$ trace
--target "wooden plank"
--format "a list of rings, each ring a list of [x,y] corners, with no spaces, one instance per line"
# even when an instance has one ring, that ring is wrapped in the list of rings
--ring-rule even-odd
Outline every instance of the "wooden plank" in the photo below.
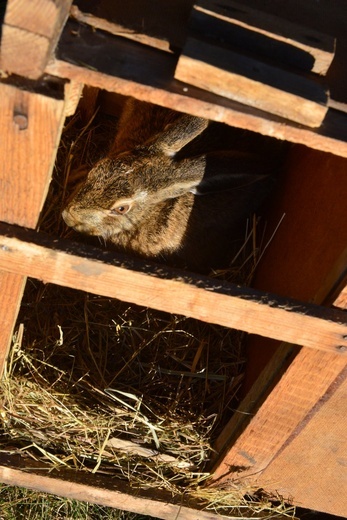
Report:
[[[64,119],[64,100],[52,98],[37,93],[26,91],[9,84],[1,83],[0,88],[1,107],[0,116],[0,156],[7,159],[0,162],[0,183],[1,187],[0,210],[0,219],[24,225],[30,227],[35,227],[43,204],[50,180],[57,148]],[[0,373],[2,373],[4,364],[12,337],[14,327],[25,283],[27,272],[16,274],[0,271]]]
[[[253,284],[257,289],[264,290],[318,304],[331,305],[337,295],[342,289],[346,279],[347,257],[347,226],[342,224],[347,222],[347,160],[324,153],[318,153],[304,147],[293,147],[286,159],[286,163],[282,173],[281,183],[265,216],[267,223],[267,233],[264,239],[266,244],[281,220],[281,224],[265,251],[256,271]],[[261,340],[261,347],[256,340],[250,338],[248,350],[248,362],[245,377],[245,388],[250,389],[259,374],[273,354],[276,346],[273,342]],[[263,355],[258,356],[259,349]]]
[[[203,33],[214,40],[222,40],[226,44],[230,44],[238,48],[256,55],[265,57],[273,61],[277,60],[282,64],[298,67],[319,74],[326,74],[332,62],[335,52],[335,40],[334,35],[329,35],[313,29],[312,27],[295,24],[281,17],[251,8],[243,3],[229,0],[222,3],[217,0],[198,0],[193,8],[190,24],[191,29],[199,34]]]
[[[225,485],[236,478],[245,477],[252,477],[267,488],[268,482],[259,476],[279,454],[296,432],[303,420],[307,420],[315,404],[319,401],[335,380],[345,369],[347,361],[332,353],[302,349],[260,408],[252,417],[247,427],[227,451],[222,461],[214,469],[214,479],[216,483]],[[282,479],[276,482],[276,489],[284,483]]]
[[[53,470],[42,463],[35,463],[30,459],[21,457],[17,455],[9,455],[2,453],[0,457],[0,482],[11,485],[16,485],[62,496],[72,499],[81,500],[136,513],[166,520],[178,519],[191,520],[241,520],[240,510],[237,508],[228,515],[205,509],[207,504],[201,504],[191,496],[187,495],[174,496],[169,492],[163,489],[140,489],[113,476],[100,474],[93,474],[64,469]],[[262,520],[268,518],[268,514],[260,512],[256,514],[242,506],[242,519]],[[276,518],[285,520],[286,516],[277,513]]]
[[[73,81],[71,81],[66,83],[64,87],[65,103],[65,117],[72,116],[76,110],[81,97],[84,86],[83,84]]]
[[[111,34],[132,40],[167,52],[172,52],[170,48],[170,42],[164,38],[158,38],[135,30],[119,23],[111,22],[106,19],[95,16],[89,13],[83,13],[76,5],[72,5],[70,15],[79,22],[90,25],[91,27],[105,31]]]
[[[346,477],[347,455],[347,440],[346,433],[347,423],[346,414],[347,392],[347,366],[332,384],[323,397],[316,405],[283,447],[281,452],[268,468],[261,475],[259,486],[267,485],[267,490],[273,490],[285,496],[289,494],[295,498],[295,503],[304,508],[317,510],[341,517],[345,517],[347,510]]]
[[[92,248],[79,246],[15,227],[0,225],[0,269],[19,274],[30,273],[31,276],[44,281],[75,288],[174,313],[182,314],[201,320],[298,344],[336,354],[345,360],[347,359],[347,316],[341,311],[322,308],[318,306],[306,305],[302,306],[300,302],[241,287],[218,280],[168,268],[147,262],[133,261],[121,255]],[[74,249],[78,254],[71,254]]]
[[[248,364],[246,376],[248,392],[240,407],[218,440],[217,449],[225,457],[215,465],[215,477],[226,484],[228,479],[246,475],[259,486],[268,489],[286,489],[297,503],[296,491],[309,480],[316,483],[316,469],[310,468],[311,474],[303,468],[297,467],[295,487],[286,476],[286,462],[282,455],[313,414],[318,403],[325,400],[325,394],[336,384],[346,365],[334,356],[302,349],[289,367],[294,347],[282,344],[277,351],[264,338],[251,338],[248,351]],[[265,253],[254,281],[257,288],[265,288],[308,301],[333,303],[337,288],[341,289],[346,276],[346,255],[347,227],[341,224],[347,221],[347,207],[345,203],[347,194],[346,160],[296,146],[288,158],[283,184],[267,216],[268,224],[272,230],[285,213],[285,218]],[[295,456],[305,461],[305,454],[314,449],[312,439],[306,438],[307,442]],[[313,442],[323,445],[327,432],[316,429]],[[321,495],[329,496],[330,482],[327,476],[325,491],[322,474],[319,482]],[[328,466],[328,458],[323,457],[320,462],[328,476],[334,466]],[[314,503],[307,495],[305,504]],[[272,476],[272,464],[278,469]],[[331,465],[332,456],[327,453]]]
[[[0,328],[1,332],[0,337],[0,378],[1,378],[8,353],[12,340],[14,329],[26,281],[26,276],[0,271]]]
[[[210,44],[194,38],[188,38],[178,62],[175,74],[176,79],[233,100],[285,118],[310,127],[319,127],[324,119],[328,110],[326,93],[322,86],[305,77],[285,71],[224,47]]]
[[[58,0],[54,2],[47,0],[31,0],[30,5],[24,0],[8,0],[6,10],[4,23],[2,28],[0,68],[4,71],[15,73],[33,79],[37,79],[42,75],[54,49],[68,15],[72,0]]]
[[[302,127],[261,111],[174,80],[173,77],[177,59],[173,56],[115,36],[105,35],[68,21],[59,44],[59,59],[51,62],[46,68],[47,74],[70,79],[92,86],[125,95],[133,95],[139,99],[195,115],[226,123],[235,126],[296,143],[301,143],[312,148],[347,157],[347,115],[329,109],[323,125],[318,131]],[[124,56],[128,57],[125,64]],[[79,36],[73,36],[77,32]]]
[[[347,285],[341,292],[334,302],[334,305],[343,309],[347,309]]]
[[[343,14],[345,10],[346,5],[344,0],[321,0],[318,2],[315,0],[307,0],[301,3],[299,9],[297,0],[288,0],[285,2],[281,2],[280,9],[277,0],[247,0],[247,6],[259,10],[264,11],[271,15],[278,16],[278,15],[294,24],[298,24],[335,37],[337,42],[336,48],[335,57],[327,73],[326,79],[329,87],[331,97],[335,102],[347,103],[347,63],[345,58],[347,53],[347,39],[345,18]]]
[[[1,83],[0,88],[1,103],[0,124],[0,156],[7,159],[0,162],[1,195],[0,202],[0,218],[4,221],[34,228],[47,193],[64,119],[64,100],[46,96],[38,93],[26,91],[9,84]]]

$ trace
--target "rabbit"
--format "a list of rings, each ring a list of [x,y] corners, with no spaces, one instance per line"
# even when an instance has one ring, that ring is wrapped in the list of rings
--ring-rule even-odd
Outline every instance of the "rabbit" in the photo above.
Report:
[[[67,225],[80,232],[101,237],[117,249],[143,257],[200,272],[208,272],[213,269],[226,267],[237,250],[244,236],[245,222],[250,213],[255,211],[269,190],[273,176],[272,165],[265,158],[262,163],[258,155],[242,150],[213,150],[209,144],[218,133],[212,127],[212,134],[208,135],[211,124],[207,119],[180,113],[154,105],[130,99],[127,103],[120,119],[119,130],[109,153],[92,168],[84,184],[63,211],[62,215]]]

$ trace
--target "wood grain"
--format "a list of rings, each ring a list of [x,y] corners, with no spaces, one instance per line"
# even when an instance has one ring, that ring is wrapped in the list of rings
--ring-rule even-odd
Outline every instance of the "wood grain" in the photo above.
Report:
[[[233,51],[226,47],[214,45],[192,38],[188,38],[178,62],[175,73],[176,79],[252,107],[265,111],[310,127],[319,127],[327,113],[327,95],[322,86],[307,78],[281,69]]]
[[[345,517],[347,509],[347,496],[345,492],[347,459],[346,416],[347,390],[347,366],[330,386],[324,396],[311,411],[306,421],[300,424],[297,432],[283,447],[281,452],[269,467],[262,473],[259,485],[262,486],[266,483],[268,490],[275,490],[285,496],[289,494],[295,497],[295,503],[308,509],[312,509],[332,514],[338,517]],[[322,368],[323,373],[331,368]],[[312,377],[316,376],[317,372],[313,371]]]
[[[64,120],[64,99],[56,99],[32,92],[25,91],[9,84],[1,83],[0,88],[1,101],[0,122],[0,157],[6,157],[6,161],[0,161],[0,178],[2,182],[2,190],[0,202],[0,219],[4,221],[34,228],[47,193],[57,149]]]
[[[1,378],[14,331],[15,321],[17,317],[26,281],[26,276],[0,271],[0,328],[1,332],[0,339],[0,378]]]
[[[325,34],[310,27],[293,23],[280,16],[253,9],[243,3],[230,1],[221,3],[217,0],[198,0],[194,5],[190,24],[192,29],[200,34],[204,31],[211,38],[218,40],[223,39],[224,43],[230,44],[256,55],[265,57],[273,61],[278,60],[281,65],[285,64],[291,66],[308,70],[318,74],[326,74],[332,62],[335,52],[335,39],[333,35]]]
[[[309,147],[345,157],[347,157],[347,115],[329,109],[322,127],[318,130],[309,129],[256,109],[174,80],[174,72],[176,64],[176,58],[170,54],[139,45],[135,42],[100,33],[68,21],[59,44],[59,58],[49,63],[45,70],[49,74],[78,81],[88,85],[124,95],[131,95],[139,99],[195,115],[218,121],[280,139],[303,144]],[[127,56],[126,65],[123,57]]]
[[[0,481],[6,484],[19,486],[59,495],[72,499],[81,500],[136,513],[165,520],[181,519],[188,520],[241,520],[239,508],[235,508],[228,516],[209,510],[190,495],[175,496],[163,489],[140,489],[112,476],[100,474],[69,470],[62,468],[55,470],[41,462],[37,464],[31,459],[21,457],[17,455],[9,455],[3,452],[0,456]],[[256,514],[242,506],[242,519],[262,520],[268,518],[268,514],[260,512]],[[288,517],[277,513],[276,518],[284,520]]]
[[[77,254],[68,254],[75,246],[17,228],[1,225],[0,230],[0,269],[19,274],[26,274],[44,281],[75,288],[102,295],[173,313],[183,314],[204,321],[238,329],[336,354],[346,361],[347,357],[347,320],[343,311],[326,309],[317,306],[303,305],[299,302],[286,299],[279,299],[275,296],[264,292],[256,292],[252,289],[244,288],[206,277],[201,277],[181,271],[167,269],[163,266],[142,262],[126,265],[126,258],[113,253],[90,248],[76,249]]]
[[[332,383],[346,367],[346,361],[335,354],[302,349],[260,408],[253,416],[246,429],[229,448],[221,463],[214,469],[214,479],[218,484],[227,483],[229,478],[252,476],[253,479],[261,480],[259,475],[278,455],[298,429],[303,420],[307,418],[317,402],[321,399]],[[283,480],[275,482],[277,486],[283,484]]]
[[[15,223],[35,228],[48,188],[64,119],[64,101],[33,92],[29,92],[1,82],[0,87],[1,108],[0,113],[0,155],[3,159],[0,163],[0,183],[1,187],[0,210],[0,220]],[[0,272],[0,374],[2,371],[12,337],[14,327],[28,271],[18,274]]]
[[[0,65],[2,70],[35,79],[41,76],[54,50],[69,12],[72,0],[58,0],[54,2],[47,0],[31,0],[30,5],[24,0],[8,0],[2,32],[1,45],[1,60]]]
[[[331,474],[341,475],[340,456],[334,457],[326,441],[332,434],[338,444],[338,431],[346,426],[345,414],[341,414],[333,423],[326,423],[325,428],[310,429],[311,437],[304,435],[305,442],[299,441],[318,411],[317,406],[326,400],[344,372],[346,364],[332,355],[302,349],[289,364],[295,352],[290,345],[282,345],[275,349],[277,343],[261,338],[251,337],[248,346],[248,359],[245,388],[248,392],[236,413],[222,433],[216,446],[222,457],[215,466],[215,477],[227,485],[228,479],[246,475],[256,485],[265,489],[282,490],[306,508],[317,507],[336,515],[340,514],[343,495],[336,502],[336,510],[329,497],[333,496]],[[296,146],[288,157],[281,186],[267,215],[269,235],[284,213],[285,218],[265,253],[254,280],[256,288],[271,290],[303,300],[337,305],[336,292],[339,287],[343,304],[343,284],[346,278],[347,211],[346,201],[347,193],[346,159]],[[294,483],[294,467],[285,456],[286,450],[297,463]],[[315,458],[316,465],[305,465],[311,456]],[[325,468],[317,473],[317,467]],[[321,497],[317,499],[318,489]]]

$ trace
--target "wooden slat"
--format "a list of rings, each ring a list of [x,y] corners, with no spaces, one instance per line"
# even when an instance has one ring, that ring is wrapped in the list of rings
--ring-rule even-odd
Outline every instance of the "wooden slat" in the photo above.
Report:
[[[73,81],[71,81],[66,83],[64,87],[65,101],[65,116],[68,117],[74,114],[76,110],[81,97],[84,86],[83,84]]]
[[[139,32],[135,30],[118,23],[112,22],[106,19],[95,16],[92,14],[82,12],[76,5],[72,5],[70,14],[73,18],[82,23],[87,24],[96,29],[99,29],[110,33],[111,34],[120,36],[167,52],[172,52],[170,49],[170,43],[167,39],[151,36],[143,32]]]
[[[15,323],[18,313],[26,281],[26,276],[0,271],[0,343],[0,379],[2,374],[7,356],[9,348],[11,344]]]
[[[286,445],[304,420],[308,417],[316,403],[320,400],[333,382],[346,367],[346,360],[334,354],[302,349],[291,364],[277,385],[251,420],[246,429],[229,448],[222,461],[214,471],[214,478],[219,484],[240,476],[252,476],[256,479],[263,470],[277,457],[279,453]],[[278,487],[284,481],[276,482]]]
[[[277,16],[251,8],[243,3],[230,0],[222,3],[217,0],[198,0],[194,5],[190,24],[192,29],[199,34],[204,33],[216,40],[222,40],[227,43],[256,55],[264,56],[272,60],[279,60],[281,64],[285,64],[307,70],[311,70],[318,74],[326,74],[333,60],[335,51],[335,40],[333,36],[315,30],[311,28],[292,23],[279,15],[283,14],[279,10]]]
[[[343,309],[347,309],[347,285],[341,292],[334,302],[334,305]]]
[[[1,83],[0,88],[1,103],[0,120],[0,157],[7,159],[0,162],[0,178],[2,182],[0,205],[0,218],[4,221],[34,228],[47,193],[57,149],[64,120],[64,99],[57,99],[33,92],[26,91],[9,84]]]
[[[54,161],[64,119],[64,101],[33,92],[29,92],[8,84],[0,83],[1,108],[0,113],[0,155],[3,159],[0,163],[0,183],[1,187],[0,208],[0,219],[30,227],[35,227],[42,207],[49,184]],[[0,272],[0,373],[2,373],[4,363],[12,336],[14,324],[16,319],[25,283],[25,276],[29,273],[25,271],[19,275],[6,272]]]
[[[138,261],[127,266],[125,258],[112,253],[86,247],[75,254],[70,253],[76,246],[31,232],[5,225],[0,225],[0,268],[18,274],[30,273],[31,276],[44,281],[75,288],[174,313],[182,314],[202,320],[278,339],[337,354],[347,360],[347,318],[343,312],[309,305],[302,306],[299,302],[246,288],[176,270],[167,270],[162,266]]]
[[[174,80],[173,77],[177,59],[172,55],[142,46],[134,42],[108,35],[100,35],[98,31],[92,31],[69,21],[63,32],[59,45],[59,59],[51,62],[46,68],[47,73],[124,95],[132,95],[139,99],[228,124],[292,142],[305,144],[310,147],[347,157],[347,120],[345,114],[329,110],[323,125],[319,131],[314,131],[243,105]],[[73,36],[77,32],[79,37]]]
[[[309,497],[307,482],[319,483],[320,494],[332,505],[329,500],[331,485],[330,476],[334,471],[341,476],[338,457],[334,458],[328,449],[325,457],[323,447],[329,431],[316,429],[312,438],[306,437],[306,444],[300,442],[300,436],[316,412],[318,406],[328,398],[344,373],[346,362],[331,354],[320,353],[302,349],[290,365],[295,350],[293,346],[281,345],[276,352],[273,343],[263,338],[251,338],[249,342],[246,381],[248,393],[220,437],[216,447],[223,457],[215,467],[215,476],[227,485],[227,480],[248,474],[253,484],[268,489],[284,490],[293,497],[294,503],[299,502],[309,508],[313,506],[316,493],[313,486]],[[307,301],[332,303],[336,304],[336,291],[342,288],[346,278],[347,209],[346,203],[347,191],[346,160],[296,146],[287,159],[285,177],[267,217],[269,227],[273,229],[281,216],[285,213],[285,218],[265,253],[254,281],[258,289],[266,288]],[[300,447],[296,453],[289,451],[297,462],[295,482],[286,471],[287,460],[284,456],[291,445]],[[306,454],[314,452],[316,444],[320,446],[319,466],[324,468],[318,478],[314,466],[305,467]],[[338,428],[346,427],[345,416],[340,415]],[[271,355],[271,360],[259,374]],[[303,500],[304,493],[298,490],[306,490],[307,494]],[[272,466],[278,469],[272,473]]]
[[[99,475],[65,469],[55,470],[41,463],[35,463],[30,459],[25,459],[17,455],[9,455],[2,453],[0,457],[0,482],[12,485],[16,485],[62,496],[72,499],[81,500],[106,506],[166,520],[180,519],[189,520],[241,520],[240,512],[238,508],[226,515],[209,510],[191,496],[185,495],[175,497],[169,492],[163,489],[151,489],[143,490],[129,484],[113,476],[100,474]],[[268,518],[268,514],[260,512],[256,514],[242,506],[242,519],[262,520]],[[286,516],[278,513],[276,518],[285,520]]]
[[[266,482],[268,490],[275,490],[285,496],[291,495],[295,497],[295,503],[308,509],[312,509],[336,515],[336,518],[346,517],[347,511],[346,477],[347,455],[347,438],[346,434],[347,422],[346,414],[347,404],[347,366],[329,388],[324,396],[311,411],[306,421],[302,422],[292,438],[290,438],[279,455],[261,476],[260,487]]]
[[[41,76],[54,49],[68,15],[72,0],[58,0],[54,2],[50,0],[31,0],[29,4],[24,0],[8,0],[4,23],[2,28],[1,51],[1,60],[0,65],[2,70],[21,75],[35,80]]]
[[[327,95],[322,86],[311,79],[291,73],[221,46],[213,45],[194,38],[188,38],[178,62],[175,74],[176,79],[233,100],[265,111],[310,127],[319,127],[327,113]]]

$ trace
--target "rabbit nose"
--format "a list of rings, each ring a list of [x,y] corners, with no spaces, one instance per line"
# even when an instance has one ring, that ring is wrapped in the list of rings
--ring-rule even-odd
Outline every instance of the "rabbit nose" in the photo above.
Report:
[[[69,227],[73,227],[79,223],[79,221],[75,213],[74,212],[73,208],[69,207],[69,208],[64,209],[62,213],[62,216],[65,222]]]

